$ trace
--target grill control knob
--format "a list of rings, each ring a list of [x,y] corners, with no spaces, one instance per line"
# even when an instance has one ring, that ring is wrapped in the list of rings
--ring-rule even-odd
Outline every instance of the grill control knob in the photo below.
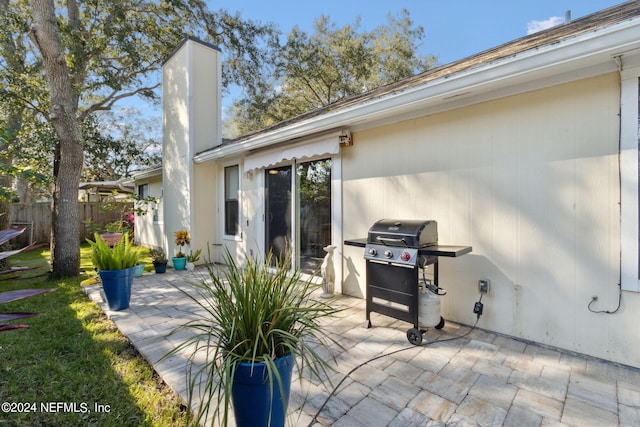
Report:
[[[400,258],[404,261],[407,262],[411,259],[411,254],[407,251],[403,251]]]
[[[385,258],[389,259],[393,257],[393,252],[390,250],[386,250],[384,253]]]
[[[369,248],[368,252],[370,256],[376,256],[377,254],[377,250],[374,248]]]

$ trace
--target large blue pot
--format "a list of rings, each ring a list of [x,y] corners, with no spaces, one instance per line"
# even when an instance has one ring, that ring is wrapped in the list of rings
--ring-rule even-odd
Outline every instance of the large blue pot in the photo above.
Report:
[[[118,270],[101,270],[98,272],[100,276],[105,296],[110,310],[117,311],[125,309],[129,307],[131,293],[131,289],[134,276],[135,267]]]
[[[273,385],[269,381],[269,376],[264,363],[239,363],[236,369],[232,386],[232,399],[237,427],[259,427],[263,426],[280,427],[284,426],[290,391],[293,363],[293,358],[290,353],[275,360],[275,364],[281,378],[284,395],[281,394],[277,379],[273,377]]]

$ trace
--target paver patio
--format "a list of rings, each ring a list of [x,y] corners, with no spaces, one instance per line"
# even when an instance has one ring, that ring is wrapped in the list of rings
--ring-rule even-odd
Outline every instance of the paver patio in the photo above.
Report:
[[[308,427],[323,404],[327,402],[312,425],[317,426],[546,426],[640,426],[640,370],[584,356],[521,341],[481,330],[482,318],[476,329],[450,322],[441,330],[428,330],[424,337],[427,344],[417,347],[408,343],[405,333],[410,325],[372,312],[373,329],[364,329],[365,300],[338,295],[332,303],[345,309],[338,317],[325,320],[325,326],[344,349],[332,347],[336,371],[331,378],[334,385],[345,379],[328,401],[333,387],[309,380],[304,374],[302,381],[293,381],[289,407],[288,425]],[[165,275],[147,274],[134,279],[130,308],[122,311],[110,311],[102,298],[99,284],[85,287],[85,292],[97,303],[165,381],[186,403],[187,399],[186,373],[187,353],[161,360],[163,356],[186,337],[187,331],[167,336],[178,326],[193,318],[198,308],[175,287],[185,287],[199,272],[168,270]],[[396,351],[393,355],[378,357]]]

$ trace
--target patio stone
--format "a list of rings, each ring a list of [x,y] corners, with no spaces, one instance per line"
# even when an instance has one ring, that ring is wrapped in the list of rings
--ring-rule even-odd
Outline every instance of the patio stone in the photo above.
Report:
[[[424,335],[423,346],[413,346],[405,340],[408,324],[373,313],[373,328],[364,328],[365,300],[338,295],[331,303],[346,309],[335,318],[322,319],[324,327],[343,348],[332,344],[330,351],[317,346],[317,350],[335,369],[327,373],[333,384],[312,377],[306,369],[300,381],[293,380],[289,408],[288,425],[306,427],[311,423],[315,427],[406,426],[443,427],[449,425],[459,427],[485,425],[552,427],[594,425],[627,427],[640,425],[640,370],[495,334],[448,321],[442,330],[429,329]],[[183,329],[169,336],[177,327],[202,314],[202,310],[175,287],[195,277],[188,273],[170,270],[164,275],[147,274],[135,279],[130,308],[117,312],[110,311],[101,296],[99,284],[83,287],[86,294],[96,302],[170,387],[186,402],[187,396],[186,374],[189,350],[164,359],[166,354],[190,336],[189,330]],[[194,356],[194,363],[202,364],[206,360],[203,353]]]

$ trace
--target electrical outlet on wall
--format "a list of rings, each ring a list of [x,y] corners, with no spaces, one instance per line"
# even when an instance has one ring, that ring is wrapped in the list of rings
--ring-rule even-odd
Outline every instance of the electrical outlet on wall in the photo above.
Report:
[[[478,281],[478,285],[479,291],[480,293],[487,294],[489,291],[490,281],[487,279],[482,279]]]

